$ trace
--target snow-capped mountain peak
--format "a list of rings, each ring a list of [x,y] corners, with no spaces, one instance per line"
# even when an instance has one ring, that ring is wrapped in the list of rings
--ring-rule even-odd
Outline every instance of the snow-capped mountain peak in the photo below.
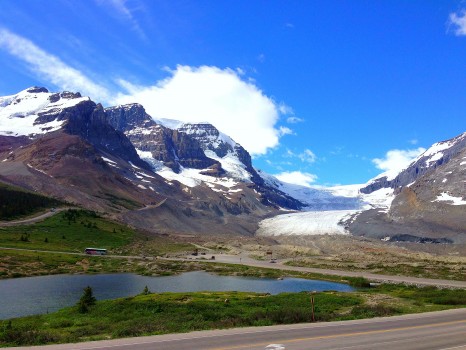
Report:
[[[227,148],[232,152],[238,144],[225,134],[221,132],[211,124],[206,122],[200,123],[185,123],[178,127],[178,130],[187,134],[193,136],[200,141],[203,146],[207,149],[214,151],[218,156],[222,157],[225,153]]]
[[[428,149],[413,161],[411,164],[414,164],[421,160],[424,162],[425,166],[429,167],[433,163],[438,161],[442,159],[448,151],[456,146],[460,147],[466,145],[466,131],[458,136],[449,140],[444,141],[440,142],[434,144]]]
[[[64,121],[49,117],[52,113],[56,115],[59,111],[76,105],[81,102],[91,100],[87,97],[83,97],[78,93],[67,92],[57,93],[50,93],[46,88],[40,87],[32,87],[10,96],[0,97],[0,135],[19,136],[32,136],[37,134],[41,134],[59,129],[62,125]]]
[[[411,162],[411,164],[401,171],[397,173],[383,173],[368,182],[365,187],[360,191],[367,194],[383,188],[390,188],[395,189],[405,187],[415,182],[418,178],[444,164],[448,163],[450,159],[451,159],[466,148],[466,132],[465,132],[449,140],[439,142],[434,144],[428,149]]]

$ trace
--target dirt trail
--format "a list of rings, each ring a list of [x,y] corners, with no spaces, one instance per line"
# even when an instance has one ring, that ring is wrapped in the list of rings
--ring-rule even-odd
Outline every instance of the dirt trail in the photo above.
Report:
[[[46,212],[30,218],[12,221],[0,221],[0,227],[5,227],[9,226],[22,225],[34,223],[45,220],[45,219],[54,215],[60,212],[70,209],[76,209],[78,208],[66,207],[62,207],[64,208],[59,208],[55,210],[50,210]]]

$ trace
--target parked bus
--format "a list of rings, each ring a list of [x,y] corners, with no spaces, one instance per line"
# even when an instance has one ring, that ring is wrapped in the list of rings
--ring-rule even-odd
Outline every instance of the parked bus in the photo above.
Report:
[[[94,255],[105,255],[107,254],[107,250],[106,249],[96,248],[86,248],[84,252],[87,254]]]

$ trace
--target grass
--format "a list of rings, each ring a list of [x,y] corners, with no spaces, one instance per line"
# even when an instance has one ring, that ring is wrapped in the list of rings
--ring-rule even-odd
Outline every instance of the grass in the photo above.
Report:
[[[0,228],[0,246],[4,247],[45,250],[72,252],[83,252],[84,248],[89,247],[94,247],[105,248],[111,251],[115,249],[126,245],[130,243],[135,235],[135,231],[121,224],[104,219],[92,212],[81,210],[70,210],[59,213],[41,222],[30,225],[5,227]]]
[[[168,333],[187,332],[198,330],[299,323],[313,321],[309,294],[304,292],[298,293],[284,293],[276,295],[242,292],[195,292],[193,293],[172,293],[150,294],[112,300],[98,301],[96,305],[90,307],[88,313],[80,313],[77,307],[70,307],[51,314],[0,321],[0,346],[32,345],[73,342]],[[415,312],[434,311],[456,307],[466,307],[466,293],[462,290],[437,289],[432,287],[422,288],[400,285],[381,285],[376,288],[364,289],[354,293],[322,292],[314,294],[315,302],[315,319],[320,322],[324,321],[345,320],[396,315]]]
[[[73,253],[82,253],[86,247],[95,247],[108,249],[109,254],[118,255],[146,256],[150,258],[178,252],[190,251],[194,248],[191,244],[180,243],[170,237],[162,236],[146,236],[126,226],[98,216],[94,212],[82,210],[69,210],[57,214],[41,222],[29,225],[5,227],[0,227],[0,247],[27,249],[23,250],[12,250],[0,249],[0,278],[22,277],[40,275],[66,273],[86,273],[131,272],[147,275],[165,275],[190,270],[189,267],[168,262],[126,258],[96,257],[79,255],[61,254],[56,252]],[[44,251],[51,251],[56,253],[48,253]],[[38,252],[26,250],[38,250]]]
[[[299,322],[310,322],[312,318],[308,293],[285,293],[278,295],[238,292],[201,292],[199,293],[169,293],[142,295],[109,301],[101,301],[90,307],[90,313],[79,313],[77,307],[70,307],[49,315],[34,316],[0,322],[0,346],[20,345],[33,345],[49,343],[75,342],[80,341],[167,333],[186,332],[198,330],[294,323]],[[361,297],[334,293],[321,293],[316,304],[316,320],[328,320],[349,308],[362,303]]]
[[[180,262],[175,262],[156,259],[138,259],[128,258],[75,255],[56,253],[38,252],[14,250],[4,250],[0,249],[0,279],[57,274],[72,273],[86,273],[90,274],[105,273],[130,272],[142,275],[148,275],[152,276],[161,275],[170,275],[187,271],[197,270],[201,269],[198,265]]]

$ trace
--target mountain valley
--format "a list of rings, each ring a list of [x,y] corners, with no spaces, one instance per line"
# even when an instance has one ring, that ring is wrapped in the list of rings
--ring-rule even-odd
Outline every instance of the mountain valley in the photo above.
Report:
[[[0,97],[0,181],[61,200],[74,205],[104,213],[110,217],[151,233],[208,235],[256,235],[277,237],[324,234],[341,234],[368,237],[382,242],[445,243],[466,244],[466,133],[434,145],[398,174],[382,174],[365,184],[344,186],[312,188],[285,183],[253,167],[251,156],[243,147],[209,123],[183,123],[170,120],[155,121],[140,104],[132,104],[105,108],[80,94],[68,92],[52,93],[42,87],[32,87],[15,95]]]

